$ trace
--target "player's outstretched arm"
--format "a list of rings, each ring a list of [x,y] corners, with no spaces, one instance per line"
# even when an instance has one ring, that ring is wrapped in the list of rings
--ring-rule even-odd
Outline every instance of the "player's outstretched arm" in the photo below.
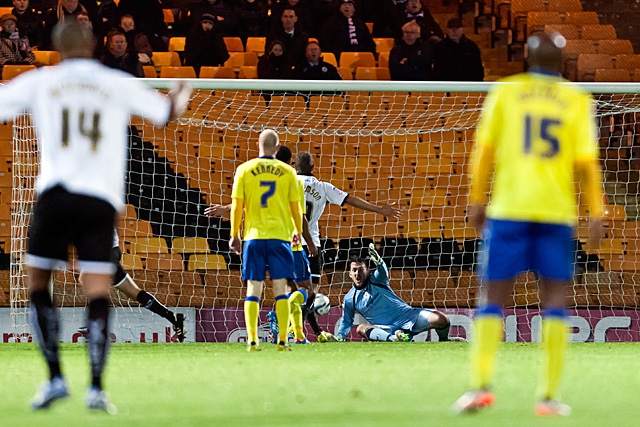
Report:
[[[386,204],[388,205],[380,206],[374,205],[359,197],[350,195],[345,199],[345,203],[357,208],[364,210],[381,214],[387,217],[399,218],[401,214],[401,210],[397,207],[396,203]]]
[[[186,108],[191,96],[192,90],[191,85],[183,81],[179,81],[176,87],[169,91],[168,96],[170,100],[171,104],[171,111],[169,121],[172,121],[178,118],[183,113]]]
[[[225,214],[231,211],[231,209],[232,205],[230,204],[226,205],[212,204],[204,210],[204,214],[207,216],[212,217],[221,217]]]

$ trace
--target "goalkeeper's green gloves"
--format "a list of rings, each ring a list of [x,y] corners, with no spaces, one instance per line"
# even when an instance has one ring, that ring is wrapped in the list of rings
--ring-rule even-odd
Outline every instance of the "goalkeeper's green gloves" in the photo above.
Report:
[[[317,336],[318,341],[322,343],[329,342],[336,342],[337,338],[332,334],[328,332],[324,331],[321,334]]]
[[[371,261],[372,261],[377,265],[379,265],[383,263],[383,261],[381,257],[377,252],[373,243],[370,243],[368,249],[368,253],[370,257]]]

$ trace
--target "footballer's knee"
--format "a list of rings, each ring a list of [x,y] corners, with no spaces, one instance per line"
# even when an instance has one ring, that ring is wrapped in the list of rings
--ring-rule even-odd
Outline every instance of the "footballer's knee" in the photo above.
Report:
[[[356,331],[360,336],[366,339],[367,337],[367,330],[371,328],[372,328],[372,326],[367,324],[360,324],[362,325],[358,325]]]
[[[431,328],[438,329],[442,329],[446,328],[450,326],[450,322],[448,316],[442,312],[436,311],[432,311],[429,316],[429,323]]]

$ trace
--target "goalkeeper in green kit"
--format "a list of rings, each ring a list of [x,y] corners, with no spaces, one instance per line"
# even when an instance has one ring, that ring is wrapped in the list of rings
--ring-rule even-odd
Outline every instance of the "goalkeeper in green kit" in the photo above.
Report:
[[[349,275],[353,282],[353,286],[344,297],[343,314],[340,327],[336,336],[340,340],[345,340],[353,324],[356,310],[369,323],[357,325],[357,333],[366,340],[373,341],[409,341],[417,334],[434,329],[438,335],[439,341],[461,341],[461,338],[449,339],[450,321],[445,314],[436,310],[416,308],[410,306],[394,293],[389,284],[388,271],[387,267],[375,248],[374,244],[369,244],[369,258],[376,264],[376,269],[371,272],[368,268],[366,262],[360,258],[353,258],[350,264]]]

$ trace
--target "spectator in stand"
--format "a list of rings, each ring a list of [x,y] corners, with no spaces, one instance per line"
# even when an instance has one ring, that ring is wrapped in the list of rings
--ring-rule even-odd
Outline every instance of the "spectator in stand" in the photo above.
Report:
[[[163,7],[159,0],[120,0],[118,4],[118,10],[121,16],[127,14],[132,15],[139,31],[143,32],[147,37],[152,47],[153,51],[167,51],[168,45],[168,30],[164,20]]]
[[[103,57],[101,62],[106,66],[126,72],[136,77],[143,77],[143,72],[142,65],[135,54],[131,54],[128,48],[127,40],[123,31],[119,29],[113,29],[107,36],[107,47],[108,51]]]
[[[343,0],[340,5],[340,13],[327,20],[322,28],[321,42],[325,50],[333,53],[338,60],[342,52],[371,52],[375,54],[375,43],[365,22],[355,15],[355,3],[351,0]]]
[[[48,10],[45,15],[45,19],[44,34],[41,46],[42,50],[52,50],[51,39],[52,28],[59,22],[69,17],[76,17],[79,12],[87,12],[86,8],[80,4],[78,0],[58,0],[57,7]]]
[[[320,38],[322,27],[327,20],[336,14],[339,6],[336,2],[339,0],[312,0],[311,5],[312,27],[309,33],[311,37]]]
[[[223,37],[232,36],[239,36],[238,19],[230,6],[223,0],[201,0],[200,3],[197,3],[191,7],[191,15],[193,24],[191,29],[198,26],[196,23],[201,23],[200,19],[203,14],[209,14],[215,17],[216,20],[213,31],[220,33]]]
[[[263,79],[292,79],[292,63],[289,57],[287,56],[284,44],[278,40],[274,40],[269,44],[267,49],[264,54],[259,59],[257,68],[258,78]]]
[[[421,37],[423,41],[433,41],[438,42],[444,38],[444,33],[427,8],[427,7],[422,4],[422,0],[406,0],[406,4],[405,9],[399,19],[399,28],[401,29],[404,24],[410,21],[415,20],[421,28]]]
[[[273,31],[278,28],[280,23],[279,17],[281,17],[284,10],[288,8],[294,8],[298,20],[297,24],[303,32],[309,33],[312,31],[313,27],[312,11],[305,0],[281,0],[277,3],[273,2],[269,25],[269,30]]]
[[[307,44],[305,52],[305,60],[298,64],[293,71],[293,79],[298,80],[343,80],[334,65],[323,61],[322,52],[320,46],[317,42],[312,41]]]
[[[432,79],[432,49],[430,44],[420,39],[420,26],[414,21],[410,21],[402,27],[403,37],[390,52],[389,61],[389,68],[392,80],[409,81],[423,81]]]
[[[221,34],[215,30],[215,26],[220,24],[214,15],[206,13],[201,16],[199,25],[195,26],[186,37],[185,50],[184,49],[185,61],[185,65],[189,66],[193,66],[198,74],[201,66],[222,66],[230,57]]]
[[[85,6],[92,18],[93,31],[98,40],[103,40],[111,29],[118,27],[119,23],[120,13],[118,7],[114,1],[115,0],[102,0],[100,4],[93,13],[85,4]]]
[[[372,33],[373,37],[390,38],[400,39],[401,35],[401,27],[405,21],[403,17],[406,12],[406,0],[374,0],[374,2],[378,3],[378,12],[373,20],[373,29]]]
[[[484,77],[484,71],[479,48],[473,41],[467,38],[464,34],[462,21],[456,17],[448,21],[447,28],[447,37],[435,46],[434,53],[434,75],[436,80],[447,81],[483,81]]]
[[[128,47],[130,54],[138,56],[138,59],[142,65],[153,65],[151,58],[153,54],[153,50],[146,35],[140,31],[136,29],[135,22],[132,15],[125,14],[120,19],[120,27],[123,31],[127,40]]]
[[[94,32],[95,44],[94,53],[93,58],[101,61],[103,56],[108,52],[107,48],[105,44],[102,40],[97,38]],[[77,21],[82,25],[88,27],[93,33],[93,24],[87,12],[81,12],[76,15]]]
[[[17,18],[17,26],[20,30],[21,34],[28,37],[30,46],[34,47],[38,47],[42,39],[43,29],[42,17],[33,9],[29,7],[29,0],[13,0],[14,7],[11,13]]]
[[[28,37],[19,33],[17,26],[17,18],[11,14],[5,14],[0,17],[0,25],[3,29],[0,33],[0,68],[6,65],[30,65],[35,64],[35,56],[30,46]]]
[[[245,44],[248,37],[263,37],[266,33],[266,27],[268,15],[268,7],[265,0],[238,0],[234,10],[239,22],[238,26],[239,34]]]
[[[281,24],[266,37],[266,45],[270,46],[273,41],[277,40],[282,42],[286,53],[291,62],[295,64],[302,60],[305,54],[305,49],[309,40],[308,34],[301,29],[297,24],[297,17],[296,10],[290,6],[282,10],[281,17]]]

